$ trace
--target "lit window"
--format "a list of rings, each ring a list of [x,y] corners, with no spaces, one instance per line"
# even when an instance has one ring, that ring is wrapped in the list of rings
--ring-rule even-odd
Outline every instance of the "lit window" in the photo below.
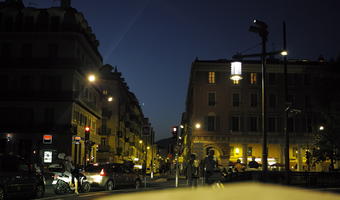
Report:
[[[257,74],[255,73],[251,73],[250,76],[250,84],[256,84],[257,82]]]
[[[233,84],[236,85],[240,84],[239,83],[239,80],[233,80]]]
[[[215,76],[215,72],[209,72],[208,78],[208,82],[211,84],[215,84],[216,83]]]

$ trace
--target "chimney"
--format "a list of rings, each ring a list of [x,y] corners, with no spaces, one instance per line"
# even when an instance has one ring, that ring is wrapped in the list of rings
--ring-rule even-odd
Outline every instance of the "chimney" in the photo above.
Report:
[[[61,0],[61,8],[70,8],[71,6],[71,0]]]

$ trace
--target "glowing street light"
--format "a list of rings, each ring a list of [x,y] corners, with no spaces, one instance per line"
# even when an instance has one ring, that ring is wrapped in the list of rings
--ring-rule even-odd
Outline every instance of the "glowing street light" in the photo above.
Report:
[[[200,123],[196,123],[195,126],[196,129],[200,129],[201,128],[201,124]]]
[[[97,79],[96,78],[94,74],[90,74],[88,77],[89,82],[93,82]]]
[[[139,143],[142,144],[144,142],[141,140],[139,140]]]
[[[236,81],[238,81],[242,79],[242,63],[238,61],[234,61],[236,62],[231,62],[231,75],[230,79]]]
[[[323,131],[325,128],[322,124],[319,128],[320,131]]]
[[[109,96],[107,100],[108,102],[112,102],[113,101],[113,97]]]

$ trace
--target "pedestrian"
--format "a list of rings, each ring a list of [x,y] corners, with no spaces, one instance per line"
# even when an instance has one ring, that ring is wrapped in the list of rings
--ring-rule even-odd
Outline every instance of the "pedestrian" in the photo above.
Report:
[[[255,157],[252,157],[252,161],[250,161],[248,165],[250,169],[251,168],[258,169],[259,168],[259,164],[256,162]]]
[[[214,159],[214,151],[212,150],[210,150],[208,156],[205,158],[204,163],[204,170],[205,182],[208,184],[212,183],[212,180],[210,180],[213,175],[214,172],[217,168],[217,164],[215,160]]]
[[[243,172],[245,168],[241,163],[240,159],[237,159],[237,161],[234,167],[237,173],[238,172]]]
[[[197,180],[199,176],[198,166],[196,166],[195,159],[196,161],[196,156],[193,154],[191,154],[190,157],[190,159],[187,165],[186,171],[187,177],[188,182],[189,186],[193,187],[197,187]]]

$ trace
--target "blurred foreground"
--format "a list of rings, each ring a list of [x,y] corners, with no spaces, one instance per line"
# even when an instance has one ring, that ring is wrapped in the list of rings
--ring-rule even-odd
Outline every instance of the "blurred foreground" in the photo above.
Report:
[[[217,200],[231,199],[246,200],[252,199],[271,200],[301,200],[305,199],[312,200],[340,200],[340,195],[331,193],[327,193],[291,187],[282,186],[270,184],[254,183],[249,183],[218,184],[216,184],[209,186],[194,188],[168,189],[169,190],[153,191],[140,193],[140,192],[129,194],[115,195],[114,200],[132,200],[136,199],[141,200],[175,200],[190,200],[188,199],[197,200],[208,200],[212,199]],[[102,200],[113,199],[112,195],[106,197],[96,198]]]

